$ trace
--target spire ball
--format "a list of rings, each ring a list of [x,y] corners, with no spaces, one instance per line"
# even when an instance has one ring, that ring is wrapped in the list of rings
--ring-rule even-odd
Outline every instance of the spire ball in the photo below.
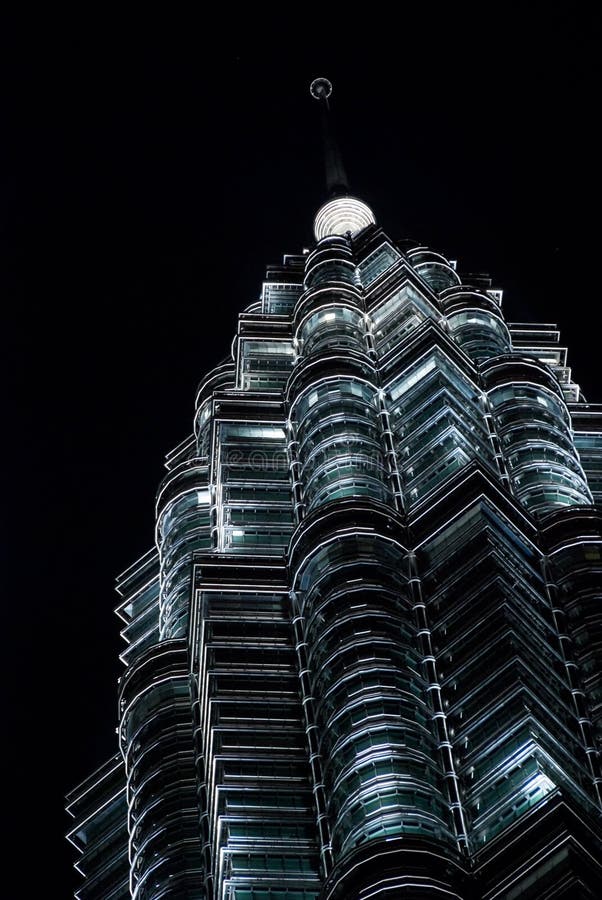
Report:
[[[327,78],[315,78],[310,85],[310,92],[313,97],[318,100],[327,100],[332,93],[332,84]]]

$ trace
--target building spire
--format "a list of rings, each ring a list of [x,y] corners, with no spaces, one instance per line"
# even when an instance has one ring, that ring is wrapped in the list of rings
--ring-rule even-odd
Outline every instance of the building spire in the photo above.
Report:
[[[310,84],[310,94],[320,102],[322,123],[326,184],[327,191],[329,198],[349,194],[349,185],[340,150],[335,134],[333,119],[330,109],[329,98],[332,93],[332,84],[327,78],[317,78]]]
[[[328,79],[321,77],[313,80],[310,86],[310,94],[320,102],[321,107],[327,191],[330,199],[318,210],[314,222],[314,234],[317,241],[332,235],[353,236],[376,221],[370,208],[360,200],[350,195],[347,177],[338,144],[335,137],[329,101],[332,91],[332,84]]]

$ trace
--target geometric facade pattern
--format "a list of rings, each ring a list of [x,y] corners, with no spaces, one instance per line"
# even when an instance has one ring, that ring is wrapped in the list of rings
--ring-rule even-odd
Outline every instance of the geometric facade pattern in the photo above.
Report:
[[[453,263],[429,249],[394,242],[374,223],[355,234],[323,236],[312,249],[268,269],[260,300],[241,313],[231,355],[203,379],[197,392],[193,434],[169,455],[156,506],[156,546],[118,579],[126,667],[119,683],[119,752],[67,798],[83,880],[79,900],[186,898],[225,900],[391,900],[395,898],[523,898],[598,897],[602,886],[600,740],[602,732],[602,509],[602,407],[588,404],[573,381],[556,326],[505,322],[499,292],[482,276],[459,276]]]

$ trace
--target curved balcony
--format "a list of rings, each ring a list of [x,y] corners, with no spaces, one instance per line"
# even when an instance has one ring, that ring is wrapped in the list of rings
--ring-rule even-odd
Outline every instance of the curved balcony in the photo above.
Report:
[[[507,412],[499,413],[497,419],[503,446],[517,449],[524,445],[536,444],[540,443],[563,450],[570,454],[574,454],[574,446],[571,434],[563,420],[559,422],[557,417],[547,414],[542,419],[541,412],[537,420],[525,421],[525,416],[520,412],[514,412],[511,407]]]
[[[304,357],[317,353],[340,350],[356,350],[365,353],[366,347],[365,338],[366,332],[364,318],[361,312],[356,308],[349,305],[334,304],[328,304],[321,309],[306,316],[300,324],[297,330],[297,339]]]
[[[322,507],[321,516],[310,512],[291,540],[290,562],[307,652],[307,675],[318,733],[320,757],[325,760],[324,777],[335,858],[366,841],[377,840],[381,834],[390,838],[405,833],[404,815],[423,816],[424,826],[452,839],[449,808],[440,794],[443,776],[434,762],[424,762],[437,756],[426,689],[419,671],[418,639],[404,571],[405,552],[401,544],[402,522],[390,513],[390,506],[367,502],[356,505],[348,503]],[[408,740],[400,744],[400,733]],[[421,802],[425,810],[415,811]]]
[[[234,388],[236,383],[236,374],[234,361],[227,359],[209,372],[201,381],[197,389],[195,400],[195,409],[198,410],[203,403],[217,390],[223,390]]]
[[[356,269],[352,253],[345,239],[336,239],[326,242],[321,242],[307,258],[305,266],[305,272],[304,283],[306,288],[316,287],[328,282],[341,282],[354,285],[356,281]]]
[[[188,900],[205,900],[206,895],[202,885],[204,875],[197,838],[190,836],[182,836],[179,840],[165,847],[162,855],[153,859],[152,864],[145,868],[132,885],[132,900],[159,900],[168,896],[184,898]]]
[[[186,637],[189,618],[189,609],[191,592],[192,570],[192,554],[197,547],[190,543],[186,548],[188,552],[169,572],[168,576],[164,578],[161,589],[160,614],[160,640],[177,639]],[[196,545],[201,548],[202,544]]]
[[[407,600],[399,599],[405,596],[406,578],[403,571],[403,563],[406,552],[402,542],[404,531],[401,519],[387,505],[371,500],[363,499],[358,501],[350,500],[331,504],[313,512],[303,519],[291,539],[289,558],[293,590],[302,592],[300,612],[304,617],[311,617],[320,604],[326,602],[331,593],[338,597],[343,584],[354,582],[365,584],[367,592],[376,584],[379,591],[395,595],[397,603],[407,609]]]
[[[303,470],[304,498],[308,512],[326,503],[349,498],[369,498],[385,503],[393,503],[392,489],[389,484],[389,474],[382,455],[376,456],[365,454],[356,454],[352,456],[345,454],[330,460],[311,472]]]
[[[306,289],[314,289],[332,283],[338,283],[347,284],[352,286],[356,286],[356,269],[354,263],[350,260],[346,260],[329,258],[317,263],[308,273],[307,269],[304,281]]]
[[[350,499],[340,500],[324,506],[306,516],[292,535],[289,547],[289,563],[293,589],[304,588],[313,578],[325,575],[321,566],[331,560],[333,573],[338,563],[346,558],[365,563],[367,573],[371,572],[373,567],[386,565],[399,574],[400,557],[404,554],[404,526],[401,518],[389,505],[373,500],[363,498],[359,500]],[[355,556],[359,548],[355,543],[347,549],[343,539],[348,537],[360,541],[361,551],[359,557]]]
[[[460,284],[460,279],[445,257],[425,247],[417,247],[407,252],[406,256],[413,268],[436,294],[446,289]]]
[[[417,763],[422,766],[422,773],[427,768],[432,771],[429,781],[441,786],[441,773],[437,770],[433,761],[433,738],[430,727],[416,721],[414,709],[409,720],[400,714],[390,716],[386,714],[363,722],[361,728],[350,732],[345,728],[340,738],[333,743],[330,757],[325,763],[323,769],[325,783],[333,785],[333,767],[336,759],[336,766],[345,772],[349,766],[361,765],[364,759],[381,758],[389,753],[404,755],[410,770]]]
[[[398,770],[369,781],[348,796],[341,806],[337,821],[332,829],[333,852],[340,858],[359,846],[378,841],[379,837],[391,838],[418,833],[428,834],[453,848],[455,840],[448,823],[449,809],[441,794],[430,785],[414,781],[405,774],[405,764],[399,759]]]
[[[482,376],[488,391],[508,385],[523,384],[542,387],[554,395],[561,401],[564,411],[564,415],[568,417],[562,389],[556,377],[550,368],[544,364],[533,359],[518,356],[514,354],[503,354],[483,364],[481,371]]]
[[[468,895],[466,891],[467,874],[461,866],[458,854],[449,846],[449,836],[426,819],[409,811],[404,813],[401,823],[405,828],[403,837],[389,836],[387,826],[390,822],[395,828],[395,817],[384,814],[380,832],[345,855],[338,861],[325,882],[321,897],[325,900],[347,900],[351,897],[364,897],[376,900],[388,900],[393,897],[408,900],[464,900]],[[366,834],[370,836],[372,829],[368,825]]]
[[[378,789],[379,783],[383,784],[395,777],[401,764],[408,779],[406,787],[416,786],[419,790],[429,791],[435,785],[438,792],[437,802],[440,803],[443,786],[442,778],[432,761],[425,757],[407,753],[403,747],[387,748],[386,754],[365,753],[355,761],[355,766],[345,768],[332,784],[327,785],[334,797],[338,795],[341,802],[348,803],[360,791],[368,787]],[[416,808],[423,808],[419,798]]]
[[[572,623],[572,629],[576,632],[584,628],[591,631],[590,639],[586,640],[575,637],[575,645],[580,648],[580,653],[593,653],[598,659],[598,679],[602,678],[602,617],[600,613],[602,606],[602,510],[599,506],[575,505],[569,508],[557,510],[541,519],[540,530],[552,569],[555,582],[560,590],[562,604]],[[602,720],[602,706],[597,702],[594,706]]]
[[[583,475],[581,467],[572,450],[551,442],[549,438],[536,440],[530,439],[517,441],[507,453],[506,458],[509,469],[514,477],[521,473],[525,473],[535,465],[548,464],[559,469],[565,469],[569,472],[573,472],[582,482]]]
[[[198,491],[207,491],[208,481],[208,466],[205,458],[196,458],[182,462],[165,476],[159,486],[155,508],[157,520],[161,520],[166,512],[166,506],[189,492]]]
[[[530,469],[522,472],[518,475],[511,474],[510,478],[516,498],[531,512],[539,517],[548,513],[554,508],[572,505],[580,505],[587,502],[589,492],[585,481],[563,466],[554,466],[548,463],[543,464],[533,463]]]
[[[152,740],[145,744],[144,748],[136,753],[131,759],[135,759],[135,765],[130,765],[130,770],[128,784],[134,798],[138,795],[138,791],[144,786],[167,766],[176,765],[183,757],[180,747],[180,743],[177,729],[157,735]],[[139,837],[135,833],[134,838]]]
[[[443,312],[447,315],[468,309],[476,309],[490,313],[503,320],[499,305],[492,297],[470,286],[460,285],[455,285],[441,292],[440,299]]]
[[[180,721],[188,721],[190,717],[190,704],[188,676],[170,674],[148,686],[123,710],[121,718],[120,736],[122,749],[129,775],[130,764],[134,764],[141,742],[140,735],[144,734],[146,739],[155,738],[161,735],[161,739],[168,741],[171,729]]]
[[[304,419],[301,425],[297,425],[297,432],[298,454],[305,459],[309,459],[315,450],[319,451],[326,448],[333,441],[339,440],[348,441],[350,447],[359,446],[359,442],[372,447],[375,452],[381,449],[381,431],[378,421],[372,413],[371,407],[366,414],[356,408],[354,409],[345,408],[344,417],[348,432],[341,434],[340,421],[342,414],[340,410],[329,414],[321,415],[319,434],[314,434],[314,423]]]
[[[192,555],[196,552],[210,549],[212,545],[211,536],[208,523],[194,527],[190,527],[173,537],[173,542],[168,551],[165,552],[163,567],[165,573],[177,572],[181,565],[188,565],[192,563]],[[197,522],[195,517],[192,521]]]
[[[213,395],[211,394],[203,400],[196,411],[193,424],[193,428],[197,444],[197,455],[200,457],[208,456],[210,452],[210,446],[211,424],[213,405],[212,401]]]
[[[171,860],[179,873],[183,873],[182,854],[195,845],[197,866],[201,851],[198,829],[199,810],[197,801],[193,745],[192,701],[190,693],[187,641],[183,640],[163,642],[146,649],[122,678],[120,687],[121,743],[126,765],[132,896],[148,899],[162,896],[170,882],[164,880],[156,860]],[[182,778],[182,772],[190,773],[190,777]],[[189,893],[190,898],[201,894]]]
[[[303,431],[304,438],[300,444],[298,455],[307,474],[314,476],[328,468],[332,462],[349,460],[354,464],[362,465],[366,471],[373,473],[382,467],[383,457],[380,435],[375,423],[371,423],[372,427],[357,432],[350,428],[346,419],[339,414],[330,416],[323,420],[305,424]]]
[[[390,667],[390,654],[394,655],[399,662],[403,661],[406,667],[403,679],[404,689],[422,698],[422,683],[417,674],[418,661],[415,648],[416,637],[407,600],[401,588],[404,583],[402,578],[393,588],[381,582],[375,583],[372,571],[373,582],[366,587],[344,584],[337,589],[335,585],[324,594],[309,594],[304,603],[307,637],[320,637],[320,646],[313,650],[314,688],[326,703],[329,692],[320,680],[323,669],[331,679],[334,675],[344,681],[366,675],[364,662],[368,659],[375,670],[387,673],[398,670]],[[372,649],[370,642],[356,632],[356,627],[363,622],[380,635],[374,639],[383,653],[368,655]],[[374,686],[371,673],[361,684],[366,687]],[[391,637],[391,627],[395,633]]]
[[[340,777],[334,774],[339,771],[344,774],[356,767],[362,767],[375,759],[382,759],[390,756],[396,759],[404,759],[410,773],[419,780],[424,781],[427,772],[427,781],[442,791],[443,781],[440,771],[433,764],[433,738],[426,714],[427,725],[419,721],[418,706],[405,704],[396,715],[388,715],[386,711],[360,723],[350,729],[342,728],[342,735],[332,744],[331,755],[324,765],[324,780],[330,790],[339,789]]]
[[[166,570],[171,567],[168,557],[172,552],[175,546],[209,524],[209,490],[192,488],[173,499],[166,508],[163,515],[158,520],[156,531],[156,539],[160,547],[162,568]]]
[[[210,549],[212,545],[210,522],[210,496],[207,481],[208,469],[199,458],[183,462],[167,475],[160,488],[157,503],[156,541],[159,549],[161,564],[160,633],[162,638],[174,638],[184,636],[186,631],[193,570],[192,565],[193,554],[197,551]]]
[[[210,510],[207,503],[198,503],[195,493],[186,495],[170,508],[169,524],[164,526],[160,531],[164,536],[159,542],[161,562],[160,621],[161,639],[185,637],[188,619],[193,573],[193,557],[196,552],[211,550],[213,543],[210,521]]]
[[[133,664],[127,668],[120,681],[119,703],[121,715],[130,706],[143,691],[148,690],[155,684],[161,682],[167,677],[176,677],[187,671],[188,662],[187,647],[185,642],[181,640],[175,640],[153,645],[141,653]]]
[[[581,552],[589,543],[598,543],[602,541],[602,508],[589,505],[562,510],[555,511],[541,521],[540,530],[548,552],[552,554],[559,550],[564,550],[573,547],[578,547]]]
[[[286,389],[286,397],[292,405],[298,403],[301,394],[314,385],[322,385],[327,379],[346,380],[355,380],[368,383],[375,393],[376,374],[372,361],[367,354],[353,350],[348,350],[342,353],[334,351],[326,355],[312,356],[299,362],[289,377]]]
[[[194,761],[191,755],[190,747],[184,748],[180,732],[179,754],[168,755],[169,747],[165,755],[165,760],[156,771],[150,774],[144,773],[138,780],[138,785],[134,790],[128,785],[130,840],[129,844],[131,856],[143,849],[159,827],[166,831],[172,824],[175,831],[179,824],[178,820],[185,805],[189,803],[189,808],[198,812],[198,807],[195,800],[195,778]],[[184,770],[188,773],[185,779],[181,776]]]
[[[345,259],[352,259],[353,255],[346,237],[343,236],[331,235],[320,240],[306,258],[305,265],[306,272],[312,268],[317,263],[324,259],[330,258],[331,255],[338,256]]]
[[[150,716],[137,723],[136,729],[131,729],[129,734],[123,729],[119,732],[126,765],[129,777],[146,747],[161,744],[165,749],[167,756],[172,751],[174,743],[183,729],[188,733],[188,725],[190,703],[188,696],[184,695],[175,702],[166,705],[155,715]]]
[[[142,872],[151,867],[158,857],[162,857],[170,845],[166,842],[165,831],[165,827],[162,823],[157,825],[146,834],[143,841],[132,853],[132,871],[136,874]],[[192,809],[188,814],[192,817],[194,813]]]
[[[319,673],[328,685],[329,693],[337,698],[338,706],[321,703],[317,708],[317,717],[322,723],[323,731],[321,743],[323,758],[330,760],[327,781],[335,783],[350,766],[343,766],[341,760],[331,755],[334,748],[344,740],[361,737],[367,725],[381,731],[394,722],[403,723],[405,733],[414,733],[418,742],[420,736],[428,735],[429,712],[424,696],[417,698],[414,691],[408,690],[404,677],[403,665],[397,670],[393,668],[394,657],[391,657],[389,670],[379,671],[379,683],[375,682],[375,674],[366,666],[365,674],[372,673],[373,687],[362,690],[357,686],[362,684],[359,676],[344,682],[339,679],[330,680],[324,672]],[[375,644],[379,653],[386,653],[388,648],[386,642],[377,638]],[[359,759],[357,755],[350,768],[356,767]],[[347,656],[352,648],[347,644]]]
[[[354,697],[369,696],[376,689],[397,692],[407,701],[412,702],[416,698],[424,701],[424,686],[418,672],[418,662],[413,666],[407,666],[407,659],[415,656],[414,646],[408,639],[399,646],[391,635],[391,625],[404,631],[404,619],[397,615],[380,610],[380,620],[372,605],[350,621],[342,622],[340,627],[331,623],[316,630],[317,638],[328,646],[318,648],[315,644],[311,659],[314,676],[312,680],[313,689],[321,699],[325,715],[337,716],[352,693]],[[357,624],[367,625],[366,631],[362,634],[356,633]],[[308,635],[316,625],[307,623]],[[374,587],[372,592],[375,596],[378,592]],[[340,638],[340,645],[334,643]]]
[[[296,330],[306,317],[329,306],[336,304],[363,311],[362,297],[359,288],[354,285],[343,282],[330,282],[322,286],[310,289],[301,294],[296,302],[293,313],[293,325]]]
[[[371,385],[351,379],[342,379],[331,383],[321,383],[314,392],[302,394],[292,405],[291,418],[296,423],[297,459],[299,466],[299,481],[303,488],[303,499],[308,511],[338,498],[355,497],[369,497],[384,502],[393,502],[389,471],[385,461],[375,389]],[[359,431],[353,426],[359,421],[364,421],[364,427]]]
[[[592,778],[593,794],[600,803],[601,792],[599,748],[602,742],[602,508],[594,506],[576,506],[556,511],[542,519],[540,529],[543,545],[547,552],[548,570],[554,602],[554,614],[558,630],[575,708]]]
[[[527,440],[529,435],[536,429],[539,433],[542,441],[558,442],[562,446],[575,452],[572,436],[568,420],[563,414],[564,410],[556,403],[555,398],[539,389],[530,389],[523,385],[515,392],[513,388],[500,389],[507,392],[503,398],[501,394],[496,395],[500,402],[496,406],[492,403],[495,413],[496,428],[504,446],[513,446],[515,442]]]
[[[474,362],[481,363],[492,358],[509,353],[511,349],[511,340],[509,331],[495,304],[487,298],[477,294],[466,294],[460,298],[454,294],[452,304],[445,310],[450,332],[453,338]]]
[[[310,381],[308,387],[297,395],[291,405],[291,420],[296,421],[298,442],[303,443],[303,437],[309,430],[313,430],[317,422],[323,419],[335,421],[353,416],[363,421],[367,420],[378,426],[378,410],[377,389],[368,377],[369,369],[364,369],[365,358],[356,359],[354,354],[350,360],[349,370],[353,375],[336,375]]]
[[[496,430],[501,440],[501,448],[506,461],[513,492],[522,505],[538,518],[557,507],[583,504],[591,501],[591,495],[571,435],[569,414],[560,387],[553,374],[546,366],[534,361],[508,355],[485,362],[482,368],[482,376],[487,390]]]

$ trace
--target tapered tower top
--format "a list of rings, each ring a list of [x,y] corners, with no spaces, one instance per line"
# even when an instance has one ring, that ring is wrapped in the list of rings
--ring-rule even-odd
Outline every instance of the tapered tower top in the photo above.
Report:
[[[371,210],[363,201],[351,196],[347,177],[339,147],[335,135],[329,101],[332,91],[332,84],[328,79],[321,77],[313,80],[310,86],[310,94],[321,103],[326,185],[330,199],[318,210],[314,222],[314,236],[317,241],[331,235],[354,235],[376,221]]]

